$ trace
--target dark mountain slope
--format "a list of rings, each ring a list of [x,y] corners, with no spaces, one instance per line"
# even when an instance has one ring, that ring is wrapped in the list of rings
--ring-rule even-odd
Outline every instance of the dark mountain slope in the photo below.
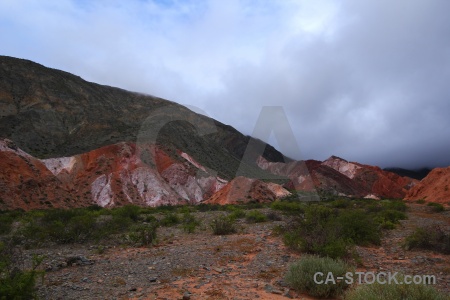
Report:
[[[384,168],[383,170],[395,173],[401,176],[405,176],[419,180],[421,180],[427,176],[430,173],[431,169],[427,168],[423,168],[416,170],[410,170],[401,168],[397,168],[393,167],[391,168]]]

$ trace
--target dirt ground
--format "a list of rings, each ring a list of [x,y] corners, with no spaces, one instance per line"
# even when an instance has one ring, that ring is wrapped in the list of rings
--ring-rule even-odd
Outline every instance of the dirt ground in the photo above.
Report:
[[[34,253],[43,254],[46,258],[42,266],[46,271],[43,283],[39,283],[38,295],[44,299],[231,299],[316,299],[287,288],[283,278],[289,265],[302,256],[286,248],[283,244],[281,237],[273,234],[272,228],[286,221],[286,216],[283,220],[252,224],[248,224],[243,220],[238,221],[242,228],[241,233],[224,236],[214,236],[206,225],[193,234],[184,233],[179,227],[161,227],[158,232],[159,242],[157,246],[147,247],[114,246],[106,244],[98,245],[71,245],[29,250],[28,254]],[[405,274],[436,275],[438,289],[450,293],[450,256],[422,250],[405,251],[401,246],[403,239],[417,227],[432,224],[439,224],[450,231],[450,211],[439,213],[433,213],[430,207],[409,203],[408,219],[403,221],[395,230],[386,231],[380,247],[356,247],[355,251],[360,255],[358,271],[391,272],[401,272]],[[208,219],[221,212],[194,213],[204,224],[208,224]]]

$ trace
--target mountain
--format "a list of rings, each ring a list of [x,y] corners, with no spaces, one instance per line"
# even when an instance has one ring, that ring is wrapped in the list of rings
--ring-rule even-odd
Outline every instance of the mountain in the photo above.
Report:
[[[303,197],[318,200],[316,191],[328,194],[376,198],[402,198],[417,181],[375,167],[352,162],[333,156],[323,162],[311,160],[297,161],[290,159],[266,143],[242,134],[232,127],[200,114],[168,100],[89,82],[69,73],[45,67],[30,61],[0,55],[0,209],[64,207],[88,206],[94,204],[109,207],[130,203],[146,206],[210,203],[268,202],[290,194],[289,190],[307,191]]]
[[[232,179],[239,168],[243,175],[253,177],[274,177],[269,174],[262,174],[253,161],[261,154],[254,149],[249,149],[249,160],[241,162],[250,137],[242,134],[232,127],[191,111],[185,107],[170,101],[155,97],[126,91],[121,89],[88,82],[75,75],[46,67],[30,61],[0,55],[0,138],[6,138],[15,142],[19,148],[35,157],[41,158],[62,157],[83,153],[105,146],[121,142],[139,142],[159,144],[169,148],[173,151],[180,150],[187,153],[207,167],[218,171],[221,177]],[[255,145],[264,150],[262,156],[271,161],[283,162],[288,159],[271,146],[255,139]]]
[[[405,200],[425,200],[429,202],[436,202],[441,203],[450,204],[450,167],[445,168],[436,168],[431,171],[428,175],[412,188],[406,195]]]
[[[269,162],[261,156],[257,162],[260,167],[275,174],[289,177],[291,181],[287,186],[291,188],[298,186],[300,190],[311,190],[315,188],[319,190],[327,193],[358,197],[381,198],[403,198],[407,191],[418,181],[407,177],[402,177],[396,174],[390,172],[384,171],[378,167],[371,166],[349,161],[335,156],[332,156],[323,162],[312,160],[308,160],[301,165],[301,162],[291,162],[287,163]]]
[[[104,207],[111,207],[132,204],[143,206],[151,206],[208,203],[214,203],[220,198],[220,204],[235,203],[243,203],[251,201],[262,202],[272,201],[279,197],[291,194],[278,184],[238,176],[230,182],[218,176],[216,172],[205,167],[186,153],[178,151],[176,156],[170,153],[170,148],[157,146],[153,144],[139,146],[134,143],[124,142],[106,146],[75,156],[44,159],[38,159],[21,150],[11,140],[0,140],[0,166],[2,167],[0,175],[0,210],[13,209],[38,209],[56,207],[64,208],[89,206],[94,204]],[[239,188],[239,197],[226,197],[224,193],[231,190]]]
[[[419,180],[421,180],[427,176],[430,173],[431,169],[427,168],[423,168],[415,170],[410,170],[401,168],[397,168],[393,167],[394,168],[386,168],[382,169],[385,171],[391,172],[404,177],[407,177]]]

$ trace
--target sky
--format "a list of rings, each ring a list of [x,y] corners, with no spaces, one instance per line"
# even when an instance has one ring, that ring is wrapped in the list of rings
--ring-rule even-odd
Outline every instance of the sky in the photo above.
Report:
[[[450,0],[383,0],[371,1],[349,0],[145,0],[112,1],[100,0],[0,0],[0,54],[23,58],[78,75],[87,80],[165,98],[196,109],[247,134],[263,138],[255,128],[264,107],[277,106],[274,115],[284,127],[273,132],[267,140],[288,156],[298,159],[325,159],[334,154],[348,160],[385,167],[421,168],[450,165],[450,19]],[[295,139],[298,147],[284,146],[283,139]]]

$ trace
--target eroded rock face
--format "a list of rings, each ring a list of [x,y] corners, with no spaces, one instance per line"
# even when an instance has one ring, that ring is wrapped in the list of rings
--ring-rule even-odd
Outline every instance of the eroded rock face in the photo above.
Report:
[[[353,162],[349,162],[336,156],[333,156],[322,162],[314,160],[300,161],[295,161],[287,163],[270,162],[259,156],[257,162],[258,166],[275,174],[289,177],[290,181],[285,187],[291,189],[306,191],[314,191],[315,189],[329,193],[341,195],[361,197],[379,198],[383,197],[388,198],[403,198],[409,188],[413,186],[417,181],[407,177],[402,177],[396,174],[385,171],[377,167],[365,165]]]
[[[60,180],[51,172],[47,168],[42,162],[21,150],[11,140],[0,140],[0,209],[4,210],[9,209],[29,209],[59,207],[72,207],[76,206],[71,197],[70,193],[63,188]]]
[[[0,175],[0,185],[4,187],[0,193],[0,199],[9,199],[1,207],[5,209],[21,208],[25,209],[36,208],[85,206],[96,204],[106,208],[130,203],[145,206],[151,206],[185,204],[196,204],[208,198],[226,185],[227,181],[210,172],[186,153],[180,152],[170,154],[160,147],[153,145],[147,145],[138,147],[132,143],[121,143],[103,147],[89,152],[74,156],[40,160],[35,158],[16,147],[11,141],[6,140],[0,142],[0,154],[2,171]],[[40,200],[41,196],[46,194],[46,199]]]
[[[274,183],[266,183],[262,181],[239,176],[232,180],[223,188],[209,198],[203,203],[224,205],[227,204],[241,204],[251,202],[264,203],[271,202],[282,196],[286,196],[290,194],[288,191],[279,185]]]
[[[381,168],[353,162],[349,162],[336,156],[333,156],[322,163],[331,167],[359,184],[367,193],[361,196],[392,198],[403,198],[412,186],[417,183],[417,180],[406,177],[402,177],[394,173],[382,170]]]
[[[435,168],[423,179],[408,191],[405,200],[425,200],[429,202],[436,202],[444,204],[450,204],[450,167],[445,168]]]

